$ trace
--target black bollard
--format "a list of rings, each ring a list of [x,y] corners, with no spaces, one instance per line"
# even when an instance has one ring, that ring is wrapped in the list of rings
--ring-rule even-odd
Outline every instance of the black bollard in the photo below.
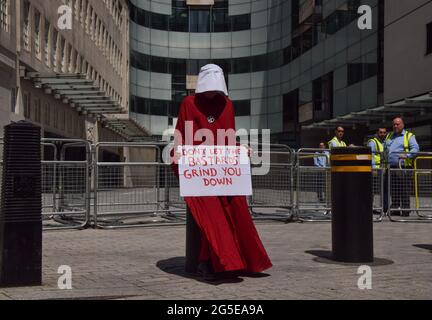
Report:
[[[374,261],[373,248],[373,203],[372,180],[372,157],[370,148],[358,147],[352,148],[334,148],[331,150],[332,190],[332,236],[333,260],[341,262],[354,263],[369,263]]]
[[[0,286],[10,287],[23,286],[42,285],[42,227],[41,174],[41,163],[40,128],[23,121],[9,125],[5,127],[2,186],[2,192],[0,222]]]
[[[187,206],[186,221],[186,254],[185,271],[188,273],[197,273],[198,261],[200,251],[201,239],[201,232],[192,215],[189,208]]]

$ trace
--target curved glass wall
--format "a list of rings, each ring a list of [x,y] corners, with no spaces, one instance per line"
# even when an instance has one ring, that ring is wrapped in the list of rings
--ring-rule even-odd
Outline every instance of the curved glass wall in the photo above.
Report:
[[[131,108],[138,120],[154,134],[159,136],[166,128],[174,126],[179,104],[186,94],[186,75],[198,75],[200,67],[208,63],[216,63],[224,69],[230,93],[236,109],[237,127],[262,129],[269,128],[277,141],[295,146],[299,143],[300,124],[308,124],[377,105],[380,88],[380,67],[378,21],[374,21],[374,29],[361,31],[357,27],[359,0],[276,0],[272,1],[260,0],[215,1],[215,5],[206,7],[187,7],[185,1],[157,0],[131,0]],[[378,0],[369,0],[375,13],[378,9]]]

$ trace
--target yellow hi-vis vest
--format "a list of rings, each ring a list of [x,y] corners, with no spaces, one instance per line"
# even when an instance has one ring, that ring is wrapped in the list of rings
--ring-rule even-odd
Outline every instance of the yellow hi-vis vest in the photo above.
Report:
[[[404,140],[404,151],[405,153],[409,153],[409,142],[411,138],[414,134],[406,130],[405,129]],[[404,163],[405,167],[412,167],[413,163],[413,159],[408,158],[404,160]],[[386,139],[386,141],[390,140],[393,137],[394,133],[392,132],[390,133],[389,133]]]
[[[343,141],[339,141],[337,137],[334,137],[333,139],[328,142],[329,149],[333,148],[332,147],[332,142],[335,142],[337,147],[347,147],[346,143]]]
[[[384,147],[382,143],[379,139],[375,137],[375,138],[369,140],[369,142],[374,142],[376,146],[377,153],[374,154],[374,156],[375,164],[376,168],[380,168],[381,164],[381,156],[384,151]]]

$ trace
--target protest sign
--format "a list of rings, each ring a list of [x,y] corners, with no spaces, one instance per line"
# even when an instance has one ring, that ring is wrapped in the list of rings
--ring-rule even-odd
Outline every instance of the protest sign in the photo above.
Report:
[[[180,193],[181,197],[216,196],[247,196],[252,194],[251,171],[248,150],[242,146],[179,146],[177,151],[181,155],[179,161]]]

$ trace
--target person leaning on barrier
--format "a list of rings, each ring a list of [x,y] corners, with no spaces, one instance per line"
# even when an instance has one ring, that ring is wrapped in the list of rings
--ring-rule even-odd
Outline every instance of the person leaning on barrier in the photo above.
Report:
[[[382,159],[382,155],[384,151],[384,145],[387,135],[387,129],[385,128],[379,128],[376,134],[373,138],[368,141],[368,146],[371,148],[373,156],[372,159],[372,165],[374,169],[378,169],[381,168]]]
[[[332,140],[331,139],[328,143],[329,149],[337,147],[347,147],[347,144],[343,141],[344,133],[345,131],[343,127],[338,126],[335,130],[335,135]]]
[[[329,155],[328,151],[325,150],[325,143],[321,142],[319,146],[319,148],[324,151],[314,153],[317,155],[314,158],[314,166],[318,168],[323,168],[323,169],[328,167],[328,159]],[[326,180],[325,177],[325,173],[324,171],[322,172],[318,172],[317,177],[317,183],[316,187],[318,200],[321,202],[325,202],[324,184]]]
[[[400,117],[396,117],[393,121],[393,132],[389,133],[385,141],[384,148],[388,163],[389,168],[394,169],[412,169],[415,155],[420,149],[414,134],[412,132],[405,130],[405,125],[403,119]],[[411,185],[410,172],[402,170],[400,171],[395,170],[391,178],[391,184],[392,208],[405,209],[392,213],[395,215],[409,216]]]

